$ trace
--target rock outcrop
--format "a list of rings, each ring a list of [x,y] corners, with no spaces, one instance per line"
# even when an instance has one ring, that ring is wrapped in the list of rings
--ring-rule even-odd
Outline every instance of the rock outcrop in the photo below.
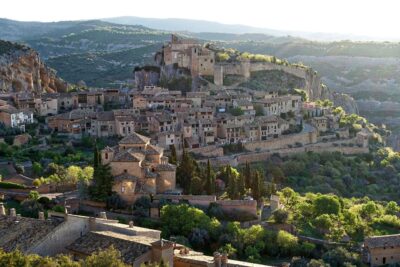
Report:
[[[335,106],[341,106],[346,112],[347,113],[351,114],[353,113],[355,114],[359,114],[358,106],[355,100],[351,96],[347,94],[334,92],[334,93],[331,94],[331,97],[329,97],[333,102]]]
[[[29,47],[22,45],[0,40],[0,92],[11,92],[30,91],[35,93],[54,92],[62,92],[67,90],[67,83],[57,77],[56,72],[45,65],[41,60],[38,53]]]

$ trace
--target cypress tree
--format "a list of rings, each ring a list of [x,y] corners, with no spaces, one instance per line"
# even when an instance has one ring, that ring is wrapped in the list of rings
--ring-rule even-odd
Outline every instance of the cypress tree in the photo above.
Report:
[[[206,175],[206,179],[205,188],[208,195],[216,194],[215,193],[215,177],[212,172],[210,162],[208,159],[207,164]]]
[[[182,160],[178,166],[177,171],[177,177],[178,182],[182,188],[184,193],[186,194],[190,194],[191,190],[191,180],[194,174],[195,166],[191,157],[186,151],[183,147],[183,149]]]
[[[252,186],[252,175],[250,165],[248,162],[246,162],[244,172],[245,184],[245,188],[251,188]]]
[[[259,171],[256,171],[254,174],[253,181],[251,189],[253,198],[258,201],[260,200],[261,196],[261,187],[260,189],[261,183],[261,175]]]
[[[239,177],[237,184],[237,188],[238,190],[237,195],[238,193],[238,198],[240,198],[244,196],[246,192],[245,183],[245,179],[243,174],[240,174]]]
[[[175,145],[171,145],[170,147],[171,151],[171,156],[169,158],[169,163],[176,165],[177,163],[177,154],[176,150]]]

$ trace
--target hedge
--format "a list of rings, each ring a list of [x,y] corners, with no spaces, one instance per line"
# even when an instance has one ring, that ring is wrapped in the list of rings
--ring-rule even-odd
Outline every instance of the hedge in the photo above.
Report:
[[[3,189],[25,189],[26,187],[27,186],[11,182],[0,182],[0,188]]]

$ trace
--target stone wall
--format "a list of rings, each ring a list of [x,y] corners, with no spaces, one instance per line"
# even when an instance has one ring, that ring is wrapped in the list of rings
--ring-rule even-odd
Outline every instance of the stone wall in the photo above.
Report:
[[[236,157],[237,164],[244,164],[247,162],[251,163],[252,162],[258,162],[268,160],[273,154],[277,153],[282,156],[287,156],[298,153],[302,153],[310,151],[317,153],[328,152],[339,152],[346,155],[364,154],[369,152],[369,148],[365,147],[360,147],[356,146],[352,147],[338,146],[332,146],[332,143],[325,143],[321,144],[316,144],[307,146],[291,148],[281,149],[277,151],[252,153],[247,154],[243,154]]]
[[[288,66],[276,64],[268,62],[256,62],[242,61],[244,62],[223,63],[219,63],[215,65],[214,70],[214,83],[217,85],[223,85],[223,79],[224,75],[237,75],[242,76],[246,78],[250,77],[251,72],[270,70],[281,70],[288,73],[305,80],[305,86],[303,89],[307,90],[308,95],[311,100],[322,99],[327,98],[332,99],[333,97],[327,88],[323,87],[321,82],[321,78],[315,73],[310,69],[294,66]]]
[[[189,152],[200,155],[204,157],[220,157],[224,155],[223,149],[222,147],[218,147],[215,145],[211,145],[203,147],[195,148],[190,149]]]
[[[245,149],[250,151],[265,150],[273,150],[285,148],[289,145],[296,145],[296,143],[300,143],[303,145],[309,144],[317,142],[317,134],[316,130],[311,132],[308,132],[281,136],[278,138],[262,141],[250,142],[244,144]]]
[[[257,217],[257,201],[255,200],[217,200],[216,203],[221,207],[224,212],[229,213],[241,212],[245,212],[255,217]]]
[[[58,226],[38,243],[27,252],[29,253],[33,253],[45,256],[55,255],[56,254],[66,252],[65,249],[66,246],[72,243],[77,239],[85,234],[89,231],[89,217],[74,215],[68,215],[66,220]]]

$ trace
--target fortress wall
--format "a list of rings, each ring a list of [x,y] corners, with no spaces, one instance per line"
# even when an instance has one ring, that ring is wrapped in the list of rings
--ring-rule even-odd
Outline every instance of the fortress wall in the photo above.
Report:
[[[315,130],[314,132],[310,132],[302,133],[287,135],[280,136],[279,138],[269,139],[271,140],[260,141],[245,143],[244,146],[247,150],[253,151],[262,150],[272,150],[281,149],[290,145],[296,145],[296,143],[300,143],[303,145],[314,143],[316,143],[317,134]]]
[[[305,80],[306,84],[304,89],[306,90],[311,100],[322,98],[329,98],[329,92],[322,90],[320,77],[306,69],[300,67],[280,65],[268,62],[233,62],[231,63],[219,63],[215,64],[214,69],[214,83],[217,85],[223,85],[223,79],[224,75],[237,75],[249,78],[252,72],[270,70],[281,70],[288,73]]]
[[[196,154],[200,154],[201,156],[208,157],[216,157],[223,156],[223,149],[222,147],[218,147],[214,145],[210,145],[208,146],[191,149],[188,151]]]
[[[263,152],[247,154],[239,155],[237,158],[237,164],[244,164],[247,162],[251,163],[252,162],[258,162],[268,160],[275,152],[282,156],[289,156],[296,153],[302,153],[310,151],[317,153],[328,152],[339,152],[345,155],[365,154],[369,152],[369,149],[365,147],[357,147],[359,146],[351,147],[346,147],[338,146],[340,147],[335,147],[331,144],[321,145],[320,144],[316,145],[315,144],[308,146],[304,147],[300,147],[280,149],[279,151]]]

